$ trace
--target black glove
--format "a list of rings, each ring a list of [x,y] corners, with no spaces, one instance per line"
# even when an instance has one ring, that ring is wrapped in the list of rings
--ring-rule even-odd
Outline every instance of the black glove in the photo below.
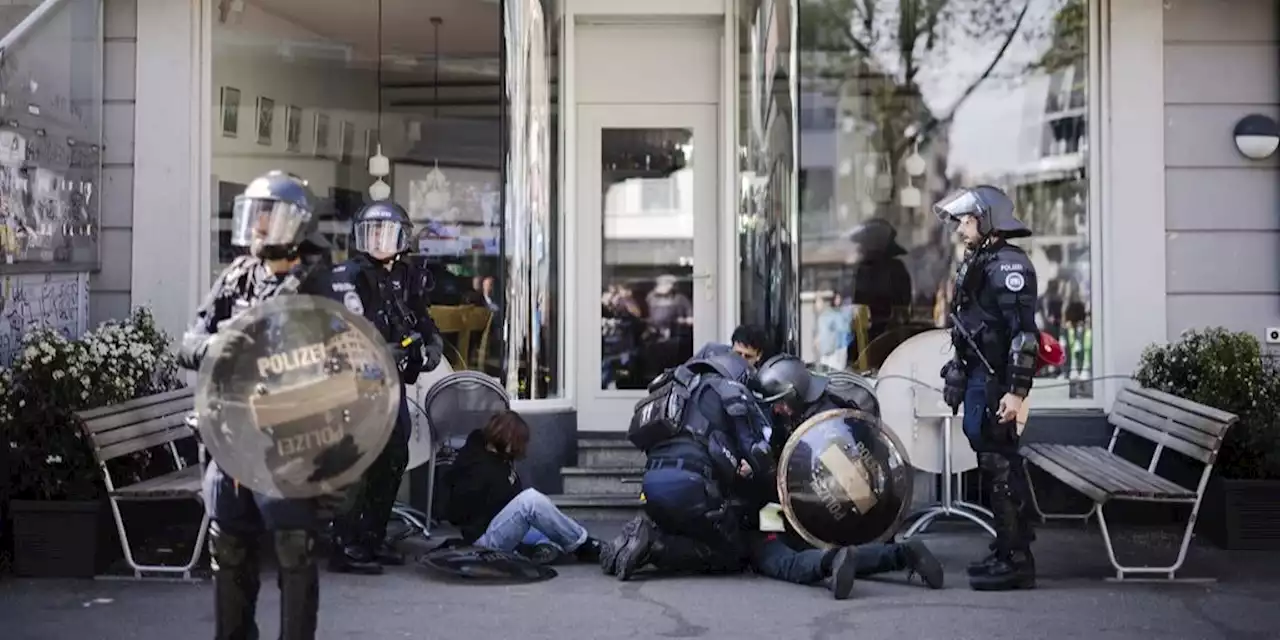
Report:
[[[953,416],[957,414],[964,400],[967,389],[968,377],[960,363],[952,359],[941,369],[940,374],[944,381],[944,388],[943,395],[945,403],[953,410]]]
[[[429,372],[435,370],[440,364],[443,358],[443,341],[438,334],[433,336],[431,341],[423,347],[423,371]]]

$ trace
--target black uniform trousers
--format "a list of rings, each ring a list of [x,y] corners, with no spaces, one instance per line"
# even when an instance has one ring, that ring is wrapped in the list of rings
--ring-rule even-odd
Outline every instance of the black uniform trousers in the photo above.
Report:
[[[711,474],[711,461],[705,452],[697,451],[692,443],[664,444],[652,450],[643,479],[644,511],[657,527],[659,535],[650,554],[650,561],[661,570],[703,573],[720,573],[740,570],[745,553],[738,515],[723,495]]]
[[[385,447],[366,472],[363,479],[352,490],[354,494],[351,508],[335,520],[335,535],[345,543],[361,542],[373,546],[374,550],[385,540],[388,524],[398,491],[408,464],[409,454],[408,444],[412,433],[412,424],[408,401],[408,390],[402,383],[401,390],[401,401],[397,418],[390,437]]]
[[[281,638],[287,640],[308,640],[315,637],[319,597],[318,571],[312,552],[319,523],[316,500],[275,498],[256,493],[239,484],[214,463],[210,463],[205,473],[202,490],[207,511],[211,517],[210,548],[214,572],[216,639],[221,640],[255,640],[259,637],[256,622],[256,603],[260,585],[260,536],[268,531],[272,534],[278,565],[278,584],[281,595]]]
[[[998,424],[995,412],[1004,393],[1003,385],[994,380],[980,367],[969,372],[963,409],[963,430],[974,452],[978,455],[982,481],[991,498],[997,532],[997,544],[1008,550],[1026,550],[1034,539],[1031,514],[1030,490],[1019,449],[1019,438],[1014,421]]]

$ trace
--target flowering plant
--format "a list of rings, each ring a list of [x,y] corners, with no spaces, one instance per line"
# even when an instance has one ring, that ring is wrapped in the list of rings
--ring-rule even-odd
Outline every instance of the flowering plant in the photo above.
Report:
[[[1144,350],[1135,377],[1143,386],[1162,391],[1235,414],[1241,419],[1227,431],[1216,467],[1223,477],[1237,479],[1280,479],[1280,371],[1274,363],[1264,358],[1257,338],[1247,332],[1229,332],[1221,327],[1184,332],[1179,340],[1168,345],[1151,345]]]
[[[87,442],[83,438],[75,413],[181,387],[175,357],[169,351],[170,339],[157,328],[150,312],[139,308],[127,320],[106,322],[76,341],[46,327],[29,331],[11,367],[0,373],[0,441],[9,447],[12,498],[26,499],[93,499],[101,494],[100,478]],[[144,453],[122,463],[121,472],[132,476],[148,462]]]

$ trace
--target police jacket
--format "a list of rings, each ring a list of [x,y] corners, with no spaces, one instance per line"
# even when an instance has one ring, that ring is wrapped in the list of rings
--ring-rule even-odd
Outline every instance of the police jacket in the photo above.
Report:
[[[223,323],[259,302],[281,294],[330,295],[331,289],[327,265],[303,261],[284,274],[274,274],[263,261],[247,254],[235,259],[215,280],[211,289],[197,310],[195,318],[184,334],[178,353],[178,363],[185,369],[198,370],[212,340]]]
[[[994,243],[980,249],[962,265],[957,278],[953,308],[959,326],[953,327],[953,338],[958,356],[968,373],[986,369],[988,363],[996,383],[1002,386],[1004,392],[1025,397],[1031,388],[1039,345],[1039,331],[1035,319],[1037,296],[1037,280],[1034,268],[1025,252],[1020,248],[998,239]]]
[[[421,268],[404,259],[391,262],[389,269],[362,255],[356,256],[332,269],[330,296],[342,302],[349,310],[370,320],[389,344],[399,344],[416,333],[421,341],[411,349],[407,366],[401,375],[405,384],[414,384],[425,366],[425,360],[421,355],[423,346],[438,338],[439,332],[430,315],[427,291],[427,276]]]

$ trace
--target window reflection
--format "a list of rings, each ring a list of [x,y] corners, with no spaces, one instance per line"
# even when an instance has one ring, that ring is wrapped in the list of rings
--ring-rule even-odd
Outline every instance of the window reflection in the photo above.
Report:
[[[1089,242],[1087,92],[1088,5],[1086,0],[1016,0],[1012,2],[934,2],[802,0],[800,4],[800,186],[802,341],[806,358],[861,372],[875,371],[895,346],[916,333],[944,325],[952,278],[962,251],[928,210],[931,204],[956,188],[986,183],[1006,189],[1034,236],[1017,242],[1027,250],[1041,277],[1038,318],[1041,328],[1059,338],[1068,352],[1068,363],[1060,369],[1043,369],[1040,376],[1078,380],[1091,375],[1093,328]],[[1045,396],[1092,397],[1091,383],[1046,386]]]

